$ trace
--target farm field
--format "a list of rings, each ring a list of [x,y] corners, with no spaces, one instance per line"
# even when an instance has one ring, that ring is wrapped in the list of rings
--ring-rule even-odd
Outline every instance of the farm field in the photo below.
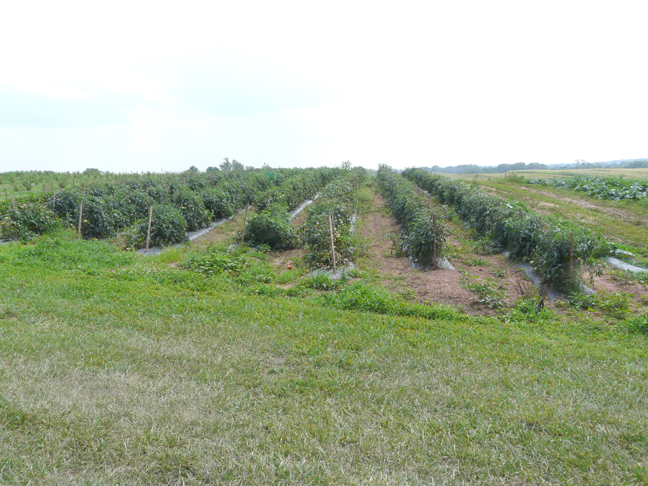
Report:
[[[648,258],[648,206],[632,201],[601,200],[572,190],[527,184],[520,180],[497,178],[486,179],[480,176],[479,178],[462,178],[477,185],[490,194],[522,202],[539,213],[563,216],[573,220],[592,230],[599,230],[609,239],[620,244],[632,247],[644,258]],[[533,178],[540,176],[534,172]],[[645,169],[627,169],[638,171]]]
[[[451,178],[455,178],[467,181],[477,180],[479,181],[484,180],[504,178],[512,175],[525,177],[526,179],[577,176],[618,177],[621,176],[629,179],[648,180],[648,169],[644,168],[636,169],[590,169],[568,170],[529,170],[513,171],[506,173],[480,174],[442,174]]]
[[[390,201],[376,181],[350,170],[319,189],[319,198],[294,220],[286,218],[281,191],[259,193],[248,215],[249,243],[238,247],[245,217],[241,213],[194,241],[150,257],[123,250],[123,237],[78,240],[75,230],[58,227],[30,240],[0,244],[0,484],[21,484],[641,484],[648,482],[647,288],[603,275],[594,279],[599,299],[557,303],[545,300],[511,261],[487,249],[461,221],[457,212],[427,196],[417,197],[409,233],[402,234]],[[443,233],[436,250],[458,271],[411,268],[402,245],[432,241],[416,225],[434,214]],[[332,214],[337,262],[348,266],[341,279],[308,275],[309,268],[330,268],[330,233],[324,227],[326,214]],[[423,261],[429,246],[419,246],[418,257]],[[354,230],[349,221],[351,213],[357,216]]]

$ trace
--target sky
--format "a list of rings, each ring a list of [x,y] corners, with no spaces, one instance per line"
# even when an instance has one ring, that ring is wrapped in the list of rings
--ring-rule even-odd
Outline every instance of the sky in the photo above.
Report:
[[[648,157],[648,89],[645,84],[648,49],[644,31],[648,5],[638,1],[406,1],[217,1],[23,0],[0,5],[0,171],[23,170],[77,171],[92,168],[114,172],[171,171],[218,166],[226,156],[249,166],[297,167],[336,166],[345,161],[369,168],[385,163],[395,167],[471,164],[486,165],[520,162],[564,163]]]

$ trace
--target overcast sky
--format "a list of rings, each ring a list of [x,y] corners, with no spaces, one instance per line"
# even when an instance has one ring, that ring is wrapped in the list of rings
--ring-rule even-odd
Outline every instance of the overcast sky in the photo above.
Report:
[[[396,167],[464,164],[494,165],[519,161],[553,163],[648,157],[648,111],[646,17],[646,2],[600,1],[361,1],[212,1],[20,0],[0,6],[0,170],[81,170],[90,167],[117,172],[146,171],[180,171],[194,165],[202,170],[220,164],[225,156],[259,168],[264,162],[276,167],[337,165],[344,160],[370,168],[384,162]]]

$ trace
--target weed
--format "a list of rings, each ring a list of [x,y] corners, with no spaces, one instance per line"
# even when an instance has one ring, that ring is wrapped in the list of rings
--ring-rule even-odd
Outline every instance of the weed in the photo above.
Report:
[[[597,295],[593,294],[587,294],[579,292],[573,292],[569,294],[570,306],[577,309],[582,309],[592,311],[599,309],[607,316],[622,320],[628,314],[631,295],[624,293],[616,293],[610,294],[602,292]]]
[[[497,278],[505,278],[507,275],[507,270],[503,268],[497,268],[492,270],[493,275]]]
[[[465,260],[463,263],[468,266],[476,266],[481,267],[490,265],[490,263],[480,258],[473,258],[469,260]]]
[[[643,334],[648,336],[648,312],[645,312],[644,314],[633,317],[626,320],[624,324],[626,328],[629,332]]]
[[[304,285],[308,288],[319,290],[324,290],[326,291],[335,289],[340,287],[343,284],[339,281],[333,280],[330,276],[324,273],[319,273],[312,275],[304,281]]]
[[[478,281],[479,277],[473,277],[466,273],[463,273],[461,277],[462,285],[466,289],[478,295],[477,302],[484,305],[491,309],[498,309],[505,306],[505,291],[500,287],[491,279],[487,278],[483,281]]]

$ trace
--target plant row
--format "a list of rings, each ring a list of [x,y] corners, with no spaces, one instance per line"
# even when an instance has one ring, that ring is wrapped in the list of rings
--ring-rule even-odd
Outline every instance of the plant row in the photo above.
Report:
[[[304,248],[304,261],[309,268],[330,268],[332,264],[331,243],[328,216],[332,216],[333,235],[336,263],[341,266],[351,263],[359,247],[356,235],[352,235],[353,216],[357,209],[357,196],[359,188],[366,178],[366,170],[361,168],[345,170],[343,175],[328,185],[322,192],[319,198],[307,210],[307,217],[306,221],[300,230],[300,242]]]
[[[147,233],[149,208],[153,207],[151,230],[151,245],[165,245],[186,241],[186,232],[205,227],[215,220],[230,216],[247,203],[265,205],[271,200],[283,198],[286,207],[291,208],[313,195],[330,180],[339,174],[340,169],[286,169],[277,171],[272,179],[263,171],[244,171],[228,173],[203,173],[161,174],[94,184],[83,188],[67,189],[60,192],[29,196],[22,199],[15,206],[9,201],[0,204],[0,239],[28,237],[44,233],[59,223],[77,226],[82,203],[81,231],[84,238],[108,238],[124,231],[133,246],[142,246]]]
[[[393,214],[400,226],[400,249],[421,265],[429,265],[434,263],[435,247],[437,260],[443,256],[445,248],[445,238],[448,230],[446,226],[432,209],[428,198],[421,193],[413,183],[396,173],[390,167],[382,165],[378,171],[377,180],[381,192],[388,202]],[[436,219],[436,232],[434,226],[434,219]]]
[[[508,250],[513,259],[528,261],[542,278],[544,283],[559,288],[577,288],[579,277],[585,267],[594,265],[596,259],[609,254],[610,244],[600,234],[592,232],[580,226],[556,217],[542,216],[516,203],[489,195],[468,184],[441,176],[431,174],[420,169],[407,169],[402,175],[438,198],[441,203],[452,205],[460,217],[480,237],[485,238],[496,251]],[[574,267],[569,266],[572,258],[570,238],[573,234],[573,257]]]
[[[576,176],[570,177],[551,178],[541,179],[543,178],[529,180],[529,184],[535,184],[584,192],[590,196],[600,199],[611,200],[622,200],[626,199],[635,200],[639,200],[648,198],[648,182],[633,180],[628,180],[616,177]]]

